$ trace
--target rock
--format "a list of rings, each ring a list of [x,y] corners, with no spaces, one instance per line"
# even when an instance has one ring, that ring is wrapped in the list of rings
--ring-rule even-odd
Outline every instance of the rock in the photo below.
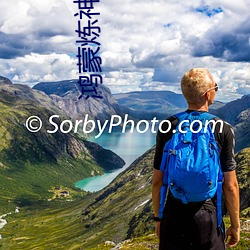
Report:
[[[111,92],[108,88],[101,84],[98,88],[98,92],[100,92],[104,99],[90,98],[86,100],[82,97],[79,101],[78,97],[82,94],[79,90],[77,80],[65,80],[67,81],[51,82],[45,82],[39,83],[32,88],[34,89],[42,91],[51,96],[51,97],[60,109],[64,110],[68,116],[75,120],[79,119],[83,119],[86,114],[90,115],[88,119],[99,120],[102,122],[108,119],[115,114],[119,115],[123,115],[119,105],[115,99],[111,94]]]
[[[113,247],[117,245],[112,241],[105,241],[105,246],[109,246]]]
[[[3,84],[9,84],[9,85],[13,84],[9,79],[4,77],[0,76],[0,85]]]

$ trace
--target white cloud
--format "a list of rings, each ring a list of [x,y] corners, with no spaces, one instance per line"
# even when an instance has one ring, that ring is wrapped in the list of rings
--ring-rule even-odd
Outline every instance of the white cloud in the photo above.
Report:
[[[112,71],[106,74],[105,73],[106,86],[110,87],[113,91],[111,92],[116,93],[120,93],[122,89],[126,89],[125,92],[134,91],[138,91],[142,90],[142,82],[146,82],[148,83],[152,81],[153,72],[154,71],[150,70],[149,71],[141,72],[132,72],[116,71]]]
[[[239,51],[238,47],[232,49],[231,43],[225,40],[227,34],[235,35],[235,41],[239,43],[243,41],[242,37],[236,36],[239,32],[247,36],[246,29],[248,25],[250,2],[246,0],[233,1],[229,0],[195,1],[157,0],[153,1],[143,0],[131,1],[103,0],[98,3],[94,3],[94,12],[100,12],[101,16],[96,16],[102,31],[98,40],[101,44],[102,67],[105,75],[104,82],[114,92],[126,92],[132,90],[172,90],[179,91],[179,82],[184,72],[193,67],[206,67],[211,71],[215,79],[220,85],[219,98],[226,100],[237,97],[248,92],[249,88],[249,63],[236,58],[245,58],[241,53],[247,53],[247,43],[244,43],[244,51]],[[77,78],[77,72],[76,59],[66,55],[77,53],[77,48],[75,41],[78,35],[74,32],[77,27],[77,18],[73,16],[77,11],[77,4],[67,0],[10,0],[0,2],[0,37],[3,41],[0,47],[2,59],[0,69],[2,75],[9,76],[16,82],[27,83]],[[245,21],[246,28],[241,24]]]
[[[68,79],[77,78],[76,64],[77,62],[76,60],[65,54],[57,54],[53,53],[48,55],[42,55],[33,53],[23,57],[19,57],[15,59],[8,60],[8,62],[5,66],[5,70],[2,71],[4,74],[13,76],[10,79],[15,83],[22,83],[27,84],[31,86],[38,82],[47,81],[58,81],[64,79]],[[6,60],[0,59],[0,63],[5,63]],[[67,67],[65,70],[65,65]]]
[[[71,29],[72,21],[74,20],[73,15],[68,9],[64,2],[59,0],[42,0],[44,1],[36,0],[9,0],[7,5],[3,0],[0,4],[1,12],[1,16],[4,12],[5,19],[0,29],[3,32],[9,34],[19,34],[24,32],[33,33],[44,31],[45,32],[65,32],[65,31],[73,33],[75,32]]]

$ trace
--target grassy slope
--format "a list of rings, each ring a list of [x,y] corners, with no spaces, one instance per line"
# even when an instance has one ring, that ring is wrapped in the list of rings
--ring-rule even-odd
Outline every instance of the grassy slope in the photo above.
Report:
[[[74,249],[86,249],[97,250],[112,249],[103,245],[106,240],[114,241],[117,244],[127,238],[133,238],[132,242],[125,242],[121,249],[134,249],[136,250],[157,249],[157,241],[154,236],[141,236],[149,233],[153,233],[154,224],[151,219],[152,210],[150,201],[145,205],[140,207],[135,210],[142,202],[150,198],[150,190],[153,150],[151,150],[142,157],[136,160],[130,168],[124,173],[119,175],[108,187],[101,191],[96,193],[85,195],[82,199],[77,198],[74,202],[59,201],[26,208],[22,209],[20,214],[16,214],[6,217],[8,223],[0,232],[3,236],[2,243],[3,249],[59,249],[63,250]],[[241,232],[241,241],[239,245],[236,249],[248,249],[250,235],[249,229]],[[249,158],[249,155],[244,153],[247,149],[241,153]],[[230,222],[226,217],[226,225]]]
[[[105,239],[104,239],[97,243],[93,243],[93,247],[85,245],[86,238],[84,225],[81,221],[81,214],[82,206],[85,202],[83,197],[83,200],[77,200],[73,202],[53,202],[49,204],[45,204],[35,207],[22,209],[20,213],[7,216],[8,223],[0,232],[4,238],[0,242],[0,249],[11,250],[13,249],[18,250],[41,250],[45,249],[58,250],[68,250],[79,249],[100,250],[111,249],[112,247],[104,245]],[[137,237],[121,243],[121,250],[141,250],[158,249],[158,241],[152,230],[150,235]],[[250,245],[249,239],[250,235],[249,231],[241,231],[241,240],[238,246],[232,249],[239,250],[246,250]],[[229,225],[229,218],[225,218],[226,224]],[[100,232],[96,231],[97,235]]]
[[[76,159],[66,155],[55,159],[41,150],[44,144],[48,150],[54,137],[39,138],[46,144],[35,143],[36,137],[23,128],[24,121],[23,117],[27,117],[31,114],[39,114],[43,121],[48,115],[47,109],[26,103],[14,102],[11,97],[8,103],[2,103],[0,109],[0,129],[2,137],[0,137],[0,181],[1,185],[0,208],[0,215],[7,212],[13,211],[15,206],[21,201],[23,205],[32,204],[32,206],[22,207],[20,214],[13,214],[6,217],[8,223],[0,232],[4,238],[0,241],[3,249],[78,249],[90,249],[107,240],[111,240],[117,243],[127,238],[144,235],[145,232],[152,232],[154,226],[151,220],[152,211],[150,199],[145,205],[141,205],[150,198],[152,169],[153,149],[135,161],[125,173],[121,174],[103,191],[85,196],[81,199],[76,197],[82,194],[74,193],[73,201],[57,200],[47,203],[46,198],[54,195],[48,191],[54,186],[61,185],[67,187],[73,187],[73,183],[83,177],[87,176],[93,168],[98,168],[88,155]]]
[[[237,177],[239,184],[240,189],[241,205],[241,210],[245,210],[244,214],[248,217],[250,217],[250,148],[246,148],[242,150],[236,155],[237,169]]]
[[[81,209],[83,204],[83,200],[78,200],[74,202],[60,201],[53,201],[49,203],[39,205],[25,208],[21,208],[20,213],[7,216],[6,219],[8,223],[1,231],[3,239],[0,242],[0,246],[4,249],[26,250],[33,249],[79,249],[83,242],[83,226],[81,223]]]
[[[69,151],[73,152],[75,147],[82,144],[70,135],[56,134],[50,135],[46,133],[44,128],[38,133],[34,134],[28,131],[24,125],[27,118],[32,115],[38,115],[43,121],[47,121],[50,114],[61,114],[61,111],[57,109],[45,94],[39,94],[39,92],[30,90],[29,87],[12,86],[1,86],[0,99],[0,189],[1,192],[0,199],[0,215],[12,210],[18,205],[35,203],[41,199],[46,199],[52,196],[48,191],[54,186],[60,185],[72,188],[74,188],[74,183],[91,175],[91,171],[102,172],[103,168],[93,160],[87,151],[83,151],[75,157],[69,154]],[[16,97],[11,95],[18,91],[21,93]],[[22,93],[29,96],[22,96]]]
[[[155,234],[150,234],[143,236],[134,238],[120,243],[119,249],[122,250],[158,250],[158,245],[159,243],[157,238]],[[232,248],[234,250],[248,250],[250,246],[250,242],[249,239],[250,233],[245,231],[241,231],[241,239],[239,243],[236,247]],[[88,250],[110,250],[113,248],[110,246],[105,245],[105,241],[104,243],[102,243],[97,246],[90,249]],[[229,219],[227,216],[224,220],[227,227],[229,224]]]
[[[2,245],[5,249],[83,249],[88,249],[92,246],[95,246],[106,240],[113,240],[117,243],[126,238],[129,227],[128,223],[135,214],[140,214],[144,206],[142,206],[135,210],[137,206],[150,197],[150,183],[148,168],[144,174],[140,166],[146,166],[148,161],[148,156],[142,158],[137,161],[137,168],[135,172],[132,168],[125,174],[119,176],[109,187],[100,192],[86,195],[81,199],[77,198],[74,202],[65,202],[61,201],[31,206],[33,207],[21,208],[21,213],[11,215],[7,217],[8,223],[0,232],[3,236]],[[102,194],[107,191],[112,193],[107,197]],[[145,187],[137,191],[138,185],[142,187],[147,183]],[[152,151],[149,157],[152,158]],[[130,195],[131,199],[126,198]],[[131,175],[132,171],[135,174]],[[150,223],[153,229],[153,224]]]

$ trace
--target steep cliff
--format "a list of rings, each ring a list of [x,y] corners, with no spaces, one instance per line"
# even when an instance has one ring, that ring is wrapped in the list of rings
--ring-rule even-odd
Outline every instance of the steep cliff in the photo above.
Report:
[[[86,177],[91,176],[91,173],[101,173],[121,167],[125,164],[121,158],[109,150],[107,150],[96,144],[86,141],[82,135],[70,133],[64,133],[59,130],[55,133],[48,133],[48,129],[52,131],[54,127],[49,121],[49,117],[55,114],[61,116],[54,121],[59,127],[64,119],[69,119],[66,113],[59,109],[51,98],[41,91],[33,90],[27,86],[6,83],[0,84],[0,178],[1,186],[4,191],[0,199],[0,208],[6,205],[7,200],[14,202],[20,200],[19,198],[26,194],[34,201],[51,197],[48,191],[52,186],[61,185],[74,188],[74,183]],[[35,133],[30,132],[26,127],[26,121],[31,116],[38,116],[42,122],[42,126],[41,130]],[[32,126],[38,126],[37,122],[33,122]]]
[[[98,90],[103,98],[104,99],[90,98],[86,100],[82,97],[79,101],[78,97],[82,94],[79,90],[77,80],[65,80],[67,81],[51,82],[46,82],[39,83],[32,88],[34,89],[42,91],[51,96],[51,97],[58,107],[62,109],[67,115],[73,119],[79,119],[83,118],[87,113],[90,119],[98,120],[103,121],[110,118],[113,114],[123,115],[119,105],[112,95],[109,89],[103,85],[98,86]]]

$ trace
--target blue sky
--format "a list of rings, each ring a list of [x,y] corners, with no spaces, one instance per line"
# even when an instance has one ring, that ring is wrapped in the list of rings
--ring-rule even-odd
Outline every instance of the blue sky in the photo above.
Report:
[[[110,88],[113,93],[146,90],[171,90],[180,93],[179,83],[182,76],[189,69],[195,67],[207,67],[220,87],[217,100],[229,101],[240,97],[244,94],[250,94],[250,2],[246,0],[209,1],[143,0],[122,0],[100,0],[99,4],[94,2],[95,10],[101,14],[97,19],[102,31],[98,40],[101,44],[100,53],[104,78],[104,84]],[[74,31],[77,27],[77,19],[73,16],[77,11],[77,4],[73,4],[73,0],[9,0],[0,2],[0,75],[10,78],[15,83],[27,84],[31,86],[42,81],[54,81],[78,78],[78,71],[76,59],[73,55],[78,51],[75,42],[77,35]]]

